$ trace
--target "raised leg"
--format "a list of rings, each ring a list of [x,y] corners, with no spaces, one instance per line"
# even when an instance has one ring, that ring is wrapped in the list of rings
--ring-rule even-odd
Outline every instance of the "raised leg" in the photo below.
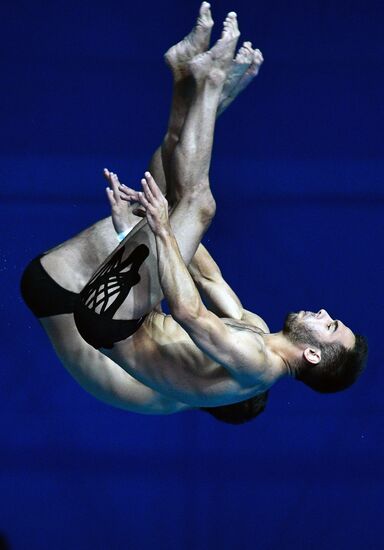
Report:
[[[165,60],[172,70],[174,82],[172,105],[168,130],[161,145],[154,154],[149,164],[150,171],[167,197],[170,204],[174,203],[176,190],[172,183],[173,178],[171,162],[175,147],[179,140],[185,117],[193,97],[194,81],[189,71],[188,62],[196,55],[205,51],[208,46],[213,23],[209,4],[203,1],[195,27],[188,36],[167,51]],[[45,269],[59,284],[72,291],[79,292],[103,260],[112,252],[116,245],[116,236],[110,217],[96,223],[73,238],[49,251],[41,261]],[[263,58],[258,50],[253,50],[250,42],[245,42],[233,61],[226,78],[221,94],[217,114],[220,114],[249,83],[258,71]],[[127,207],[125,215],[125,229],[130,231],[140,220],[132,214],[132,208]],[[165,173],[167,171],[168,189],[167,189]]]
[[[83,388],[107,403],[129,410],[143,413],[164,414],[184,409],[186,405],[168,399],[134,379],[109,359],[91,347],[81,338],[76,329],[72,313],[40,319],[59,357],[67,369]],[[79,292],[101,261],[116,247],[116,235],[110,217],[98,222],[75,237],[49,251],[42,260],[44,267],[57,283],[69,290]],[[170,129],[167,135],[173,137],[183,125],[185,117],[192,95],[188,89],[175,79],[178,84],[175,88],[173,113],[170,119]],[[194,50],[189,52],[194,55],[206,49],[209,39],[210,20],[209,6],[203,3],[193,39]],[[195,273],[197,284],[206,292],[209,285],[208,280],[222,286],[218,273],[206,268],[207,264],[197,258]],[[165,186],[165,177],[161,177],[162,166],[161,151],[159,147],[150,165],[151,169]],[[127,208],[125,216],[126,227],[132,227],[139,221],[132,213],[132,209]],[[172,139],[167,141],[163,150],[168,147],[169,154],[173,155],[174,147],[179,139],[179,134],[172,144]],[[234,314],[234,308],[227,305],[223,310],[223,315]],[[229,86],[220,93],[222,101]],[[238,55],[231,70],[236,69],[235,64],[240,62]],[[189,83],[194,79],[188,78]],[[177,54],[181,54],[180,47]]]
[[[96,223],[79,234],[51,250],[45,255],[41,261],[48,273],[62,286],[74,292],[80,292],[95,271],[105,259],[116,247],[116,234],[110,217]],[[153,172],[161,189],[166,193],[166,185],[162,159],[162,148],[173,152],[175,143],[173,143],[174,136],[179,137],[189,105],[192,94],[190,87],[193,80],[192,76],[186,73],[186,62],[197,54],[206,50],[209,44],[211,30],[213,23],[210,10],[210,6],[207,2],[203,2],[194,28],[182,41],[167,52],[165,57],[174,72],[174,89],[168,130],[164,139],[164,144],[155,152],[149,165],[149,169]],[[126,230],[132,229],[140,220],[132,214],[132,209],[127,205],[125,217]]]
[[[187,64],[192,57],[186,60],[185,54],[181,57],[182,61],[177,57],[176,53],[181,53],[179,49],[174,51],[174,47],[183,45],[183,41],[167,51],[166,60],[174,75],[173,97],[171,114],[168,129],[161,145],[155,152],[149,164],[149,170],[155,178],[160,188],[167,197],[168,201],[171,205],[177,199],[172,188],[171,161],[175,147],[179,140],[182,126],[191,101],[193,89],[193,80],[180,70],[181,63]],[[251,82],[258,73],[263,60],[260,50],[253,50],[251,42],[244,42],[233,61],[222,90],[217,112],[217,116],[221,115],[234,100]],[[185,51],[192,51],[186,47]],[[167,54],[173,52],[172,56]]]
[[[181,198],[173,210],[171,216],[171,223],[174,230],[185,262],[189,263],[213,214],[214,204],[209,187],[208,176],[212,147],[214,126],[218,104],[225,79],[231,63],[239,33],[235,13],[230,13],[225,21],[222,37],[211,50],[194,58],[187,66],[194,81],[195,91],[173,156],[175,187]],[[152,233],[144,221],[135,227],[129,236],[101,267],[81,294],[83,304],[97,314],[106,314],[109,318],[120,319],[137,319],[152,310],[162,297],[157,272],[156,249]]]
[[[199,16],[195,26],[189,35],[166,52],[165,59],[173,74],[173,88],[172,107],[167,132],[161,145],[154,154],[149,165],[149,169],[163,193],[167,195],[168,202],[171,206],[178,198],[175,194],[175,189],[173,185],[172,160],[174,150],[179,140],[184,121],[193,97],[194,81],[190,73],[188,64],[197,54],[205,52],[208,46],[213,22],[210,10],[210,6],[207,2],[203,2],[200,8]],[[221,94],[217,111],[217,115],[221,114],[235,98],[251,81],[258,71],[262,61],[261,51],[252,49],[252,42],[244,42],[232,63],[227,75]]]

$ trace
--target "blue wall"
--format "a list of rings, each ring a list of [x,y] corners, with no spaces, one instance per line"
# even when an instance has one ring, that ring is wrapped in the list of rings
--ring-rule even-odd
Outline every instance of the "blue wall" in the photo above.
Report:
[[[120,548],[199,549],[376,549],[382,547],[383,427],[381,334],[382,316],[384,164],[383,145],[384,41],[382,35],[384,9],[381,2],[316,1],[304,2],[225,0],[213,6],[217,38],[226,11],[237,10],[244,40],[251,39],[263,52],[266,60],[259,78],[218,121],[211,181],[218,205],[217,215],[205,241],[245,305],[261,314],[275,331],[279,329],[286,311],[324,307],[370,339],[369,369],[357,385],[341,395],[320,396],[291,381],[280,382],[271,393],[267,411],[253,423],[239,427],[224,426],[197,411],[164,418],[138,416],[110,408],[83,392],[61,367],[41,328],[22,303],[17,287],[22,268],[32,256],[68,237],[108,213],[101,170],[105,165],[118,172],[127,183],[136,183],[165,130],[172,82],[162,60],[162,52],[188,32],[198,7],[196,2],[67,2],[4,2],[2,6],[1,197],[0,271],[2,276],[1,321],[0,528],[14,549]]]

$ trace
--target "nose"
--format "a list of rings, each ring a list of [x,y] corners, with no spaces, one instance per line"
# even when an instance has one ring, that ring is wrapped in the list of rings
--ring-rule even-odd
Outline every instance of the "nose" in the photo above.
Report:
[[[325,309],[321,309],[321,311],[320,309],[317,315],[318,318],[323,318],[327,317],[330,318],[329,314],[328,313]]]

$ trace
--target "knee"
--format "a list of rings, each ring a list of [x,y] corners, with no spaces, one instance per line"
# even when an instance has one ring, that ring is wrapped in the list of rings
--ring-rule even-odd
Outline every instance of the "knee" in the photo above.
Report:
[[[208,188],[198,193],[194,198],[195,204],[197,205],[201,222],[205,225],[209,225],[213,219],[215,215],[216,211],[216,202],[208,186]]]

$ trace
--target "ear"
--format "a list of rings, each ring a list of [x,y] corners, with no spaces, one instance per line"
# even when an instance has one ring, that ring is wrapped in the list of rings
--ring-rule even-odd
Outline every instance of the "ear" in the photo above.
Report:
[[[306,348],[303,353],[304,357],[308,363],[309,362],[312,365],[316,365],[320,362],[321,358],[321,352],[319,349],[315,348]]]

